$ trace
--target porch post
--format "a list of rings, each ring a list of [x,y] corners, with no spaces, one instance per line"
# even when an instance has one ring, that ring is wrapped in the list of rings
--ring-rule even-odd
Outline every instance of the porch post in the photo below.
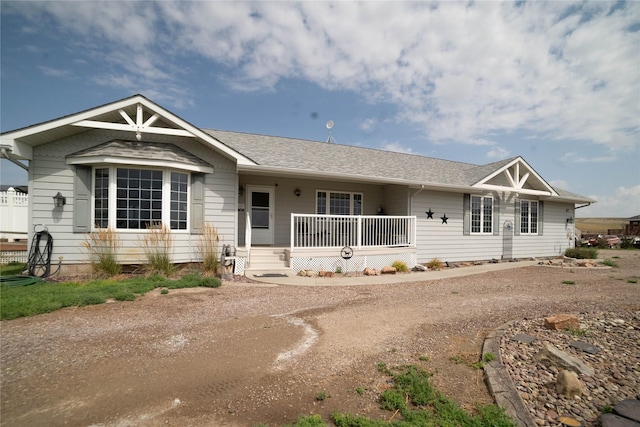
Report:
[[[246,267],[250,266],[251,252],[251,241],[252,237],[251,232],[251,216],[249,211],[247,211],[246,214],[245,238],[245,244],[247,252]]]
[[[362,245],[362,217],[360,214],[357,218],[357,243],[356,248],[360,249]]]

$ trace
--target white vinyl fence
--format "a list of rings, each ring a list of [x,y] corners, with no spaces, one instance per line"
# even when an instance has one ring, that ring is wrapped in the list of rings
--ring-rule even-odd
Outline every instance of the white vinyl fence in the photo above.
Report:
[[[16,192],[14,188],[10,188],[6,191],[0,192],[0,239],[5,241],[12,242],[16,240],[26,240],[28,237],[28,195]]]

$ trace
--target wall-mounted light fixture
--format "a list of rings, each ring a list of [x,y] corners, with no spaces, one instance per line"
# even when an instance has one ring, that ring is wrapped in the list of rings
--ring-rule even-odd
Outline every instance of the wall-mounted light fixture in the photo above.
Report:
[[[572,224],[574,222],[574,218],[572,217],[570,217],[566,219],[566,223],[568,224]]]
[[[244,194],[244,188],[241,184],[238,189],[238,192],[239,196],[245,195]]]
[[[61,207],[65,205],[66,203],[66,197],[64,196],[59,192],[54,196],[53,195],[54,202],[54,206],[57,207]]]
[[[301,194],[301,190],[298,188],[297,187],[294,191],[294,194],[297,196],[295,197],[299,197]]]

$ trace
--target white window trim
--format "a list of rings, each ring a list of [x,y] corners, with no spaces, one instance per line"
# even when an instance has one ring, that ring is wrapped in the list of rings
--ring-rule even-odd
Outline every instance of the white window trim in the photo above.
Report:
[[[469,200],[469,233],[472,235],[493,235],[494,233],[493,226],[494,228],[495,201],[493,196],[487,195],[471,194]],[[480,198],[480,231],[473,231],[473,200],[474,196]],[[489,231],[484,231],[484,199],[486,198],[491,199],[491,218],[490,225],[491,227]]]
[[[327,199],[326,213],[320,215],[332,215],[329,213],[330,209],[329,203],[330,201],[330,193],[341,194],[349,194],[350,198],[349,206],[350,210],[349,216],[355,215],[354,212],[354,195],[359,195],[361,204],[361,211],[365,211],[364,210],[364,196],[362,192],[345,191],[337,190],[330,190],[319,189],[316,190],[315,205],[315,212],[318,213],[318,194],[322,192],[322,193],[326,193]],[[361,212],[360,216],[365,213]]]
[[[520,228],[520,235],[540,235],[540,203],[538,200],[528,199],[522,199],[519,201],[520,205],[520,216],[519,220]],[[528,231],[523,233],[522,228],[522,203],[525,202],[529,204],[528,216],[527,217]],[[531,216],[531,203],[536,203],[537,207],[536,232],[531,232],[531,223],[532,225]]]
[[[162,192],[162,224],[170,229],[171,233],[182,234],[189,234],[191,227],[191,174],[187,171],[183,169],[167,168],[141,167],[137,165],[131,165],[115,164],[113,165],[105,165],[95,166],[92,168],[91,183],[91,217],[92,231],[96,231],[95,210],[95,177],[96,169],[109,169],[109,180],[108,199],[109,203],[108,214],[108,224],[116,231],[120,233],[145,233],[150,232],[146,229],[139,229],[117,228],[116,208],[117,204],[117,169],[120,168],[144,170],[161,170],[163,175]],[[171,229],[171,172],[177,172],[187,175],[187,225],[186,229]]]

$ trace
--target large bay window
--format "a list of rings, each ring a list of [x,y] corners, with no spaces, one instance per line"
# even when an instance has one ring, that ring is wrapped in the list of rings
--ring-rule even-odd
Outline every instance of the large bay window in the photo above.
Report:
[[[322,191],[317,191],[316,206],[316,213],[323,215],[362,215],[362,207],[363,197],[361,193],[340,192]]]
[[[111,225],[120,230],[130,229],[137,230],[146,229],[153,225],[165,224],[173,230],[187,230],[189,214],[189,174],[168,169],[144,169],[113,166],[108,168],[96,168],[94,174],[94,222],[98,227],[105,228]]]

